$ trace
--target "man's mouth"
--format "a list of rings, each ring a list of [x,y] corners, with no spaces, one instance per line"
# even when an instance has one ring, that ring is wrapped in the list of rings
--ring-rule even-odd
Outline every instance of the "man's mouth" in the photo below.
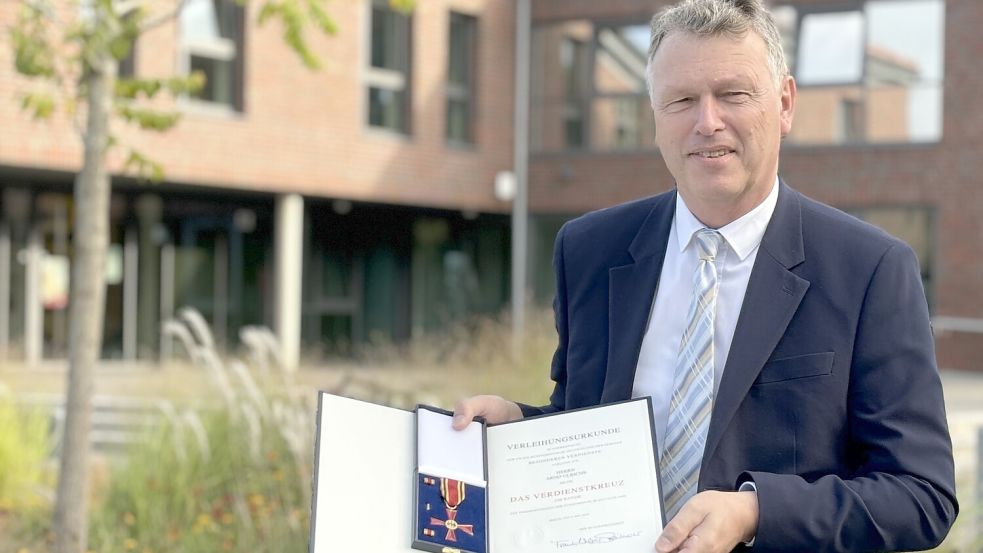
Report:
[[[705,150],[694,152],[689,154],[698,157],[708,159],[718,158],[734,152],[733,150],[726,148],[718,148],[720,149]]]

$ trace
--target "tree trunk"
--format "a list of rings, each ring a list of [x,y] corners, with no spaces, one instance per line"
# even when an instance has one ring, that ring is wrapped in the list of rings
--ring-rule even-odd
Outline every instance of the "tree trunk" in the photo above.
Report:
[[[117,61],[107,54],[93,61],[82,79],[87,93],[87,121],[84,138],[84,162],[74,186],[74,212],[75,220],[73,237],[74,257],[71,279],[69,325],[69,373],[59,477],[54,517],[54,553],[85,553],[87,546],[88,522],[90,429],[94,375],[101,348],[105,305],[105,269],[109,232],[110,179],[104,162],[108,143],[113,88],[117,71]]]

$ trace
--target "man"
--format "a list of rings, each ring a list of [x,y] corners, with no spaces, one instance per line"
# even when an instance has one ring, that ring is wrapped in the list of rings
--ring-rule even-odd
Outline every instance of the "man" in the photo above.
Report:
[[[686,0],[653,18],[648,72],[658,147],[677,184],[674,191],[586,215],[567,224],[557,236],[554,263],[558,288],[554,306],[559,342],[551,372],[556,384],[549,406],[525,407],[491,395],[464,399],[456,408],[455,426],[483,414],[491,423],[641,396],[652,396],[668,524],[656,544],[656,551],[727,551],[745,545],[756,551],[887,551],[931,548],[943,539],[957,514],[951,450],[927,310],[915,256],[907,245],[875,228],[800,195],[777,178],[780,141],[791,129],[796,97],[795,80],[788,74],[778,30],[759,0]]]

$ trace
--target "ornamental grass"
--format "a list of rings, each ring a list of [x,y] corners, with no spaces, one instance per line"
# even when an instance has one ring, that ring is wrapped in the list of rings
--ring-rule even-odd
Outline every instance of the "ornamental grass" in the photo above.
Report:
[[[550,314],[547,310],[530,311],[522,341],[513,345],[511,326],[506,318],[475,318],[451,324],[447,331],[420,336],[400,345],[375,341],[358,349],[354,359],[330,361],[330,368],[296,373],[283,370],[274,336],[264,328],[245,328],[241,334],[242,355],[235,359],[220,356],[206,321],[194,310],[183,310],[163,327],[181,355],[189,357],[197,375],[182,387],[199,389],[182,398],[156,397],[157,415],[138,440],[113,455],[97,457],[90,507],[89,550],[93,553],[209,553],[226,551],[268,553],[307,551],[317,389],[408,409],[421,402],[451,408],[459,397],[480,393],[493,393],[528,403],[545,403],[551,388],[547,373],[555,341]],[[4,471],[4,441],[16,440],[20,449],[29,448],[35,453],[15,455],[30,469],[18,481],[37,482],[37,499],[29,511],[23,504],[5,513],[0,502],[0,552],[43,553],[49,550],[54,479],[37,468],[57,465],[50,455],[49,435],[47,415],[11,423],[23,431],[19,434],[3,430],[5,412],[0,406],[0,473]]]

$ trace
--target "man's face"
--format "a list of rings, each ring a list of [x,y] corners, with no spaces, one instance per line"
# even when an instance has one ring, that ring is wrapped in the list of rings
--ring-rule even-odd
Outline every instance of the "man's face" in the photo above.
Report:
[[[723,226],[751,210],[767,196],[772,187],[777,170],[780,140],[790,131],[795,97],[795,83],[789,76],[777,85],[769,69],[765,43],[756,33],[750,32],[742,39],[728,36],[703,37],[684,32],[673,32],[663,40],[652,61],[652,98],[656,127],[656,142],[686,204],[703,223],[715,227]]]

